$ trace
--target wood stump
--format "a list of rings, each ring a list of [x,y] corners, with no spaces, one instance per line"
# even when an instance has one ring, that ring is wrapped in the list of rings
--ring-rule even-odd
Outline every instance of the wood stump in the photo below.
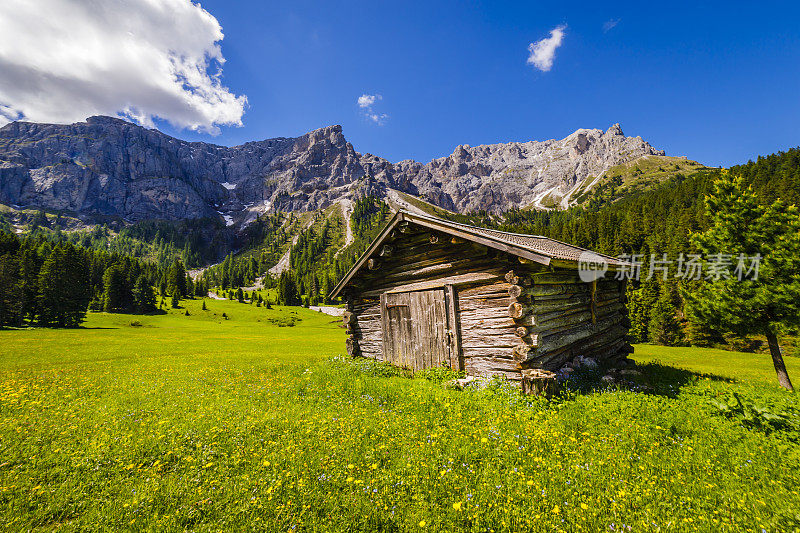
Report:
[[[557,380],[556,373],[540,369],[526,369],[522,371],[522,392],[529,395],[551,397],[555,395],[559,392],[559,385]]]

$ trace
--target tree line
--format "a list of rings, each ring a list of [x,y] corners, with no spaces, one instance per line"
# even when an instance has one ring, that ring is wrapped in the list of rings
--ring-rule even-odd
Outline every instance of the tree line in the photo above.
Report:
[[[84,248],[65,241],[52,242],[40,234],[22,238],[10,233],[0,232],[0,326],[37,325],[47,327],[75,327],[82,323],[89,309],[110,312],[151,312],[157,309],[156,288],[163,299],[169,297],[174,307],[181,298],[203,294],[207,289],[203,283],[194,283],[179,259],[167,268],[119,254]]]

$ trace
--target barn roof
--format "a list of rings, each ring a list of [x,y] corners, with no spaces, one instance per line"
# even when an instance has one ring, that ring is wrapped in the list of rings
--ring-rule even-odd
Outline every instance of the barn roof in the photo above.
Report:
[[[576,268],[581,254],[590,250],[562,242],[548,237],[514,233],[478,227],[446,220],[431,216],[400,210],[389,221],[381,232],[353,266],[331,292],[331,296],[335,298],[387,238],[398,224],[405,221],[493,248],[545,265],[570,266],[574,264]],[[610,269],[619,269],[628,263],[617,258],[594,252],[591,253],[606,260]]]

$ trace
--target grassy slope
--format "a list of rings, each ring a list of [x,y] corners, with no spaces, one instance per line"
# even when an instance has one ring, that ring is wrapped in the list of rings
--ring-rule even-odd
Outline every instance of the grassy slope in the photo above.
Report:
[[[743,353],[707,348],[688,347],[676,348],[654,345],[643,345],[635,345],[635,352],[633,358],[640,363],[659,362],[698,373],[714,375],[731,379],[764,381],[770,383],[775,383],[777,379],[770,355],[766,354]],[[800,385],[800,358],[792,357],[785,357],[786,366],[790,376]]]
[[[553,402],[527,399],[496,388],[471,393],[446,390],[432,380],[400,378],[384,367],[329,359],[343,351],[344,334],[331,317],[298,308],[269,310],[232,302],[207,300],[210,311],[200,311],[200,301],[188,301],[189,318],[176,311],[152,317],[92,314],[83,331],[0,330],[0,522],[2,529],[178,530],[415,531],[423,529],[485,531],[621,530],[705,531],[786,530],[797,524],[799,448],[785,439],[742,428],[736,422],[714,415],[705,400],[737,390],[743,395],[784,402],[794,398],[771,385],[723,383],[649,365],[645,370],[673,376],[661,395],[614,391],[580,395]],[[285,323],[294,315],[302,319],[293,327],[279,327],[270,321]],[[664,360],[682,348],[657,354]]]
[[[571,199],[583,205],[596,195],[602,186],[610,182],[613,177],[617,176],[621,177],[622,184],[615,189],[612,200],[647,189],[672,177],[679,173],[686,175],[702,170],[705,166],[694,161],[679,157],[650,155],[641,157],[633,161],[614,166],[607,171],[600,178],[588,176],[582,187],[572,193]]]

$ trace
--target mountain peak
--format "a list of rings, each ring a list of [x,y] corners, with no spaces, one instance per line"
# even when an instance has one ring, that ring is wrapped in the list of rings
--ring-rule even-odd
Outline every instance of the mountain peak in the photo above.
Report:
[[[0,129],[0,160],[7,162],[0,166],[0,203],[92,215],[114,216],[133,221],[156,219],[172,220],[222,216],[228,224],[244,225],[268,210],[309,211],[323,208],[338,200],[366,194],[384,196],[392,189],[411,194],[451,211],[468,212],[483,210],[497,213],[513,208],[550,208],[570,205],[570,198],[590,176],[600,176],[611,167],[648,155],[664,155],[639,137],[625,137],[618,123],[606,129],[581,129],[561,140],[513,142],[473,146],[461,144],[449,155],[425,164],[411,160],[392,163],[379,157],[358,153],[344,137],[341,124],[329,125],[292,138],[277,138],[224,147],[202,142],[182,142],[157,130],[143,128],[118,117],[94,116],[73,125],[34,124],[13,126]]]

